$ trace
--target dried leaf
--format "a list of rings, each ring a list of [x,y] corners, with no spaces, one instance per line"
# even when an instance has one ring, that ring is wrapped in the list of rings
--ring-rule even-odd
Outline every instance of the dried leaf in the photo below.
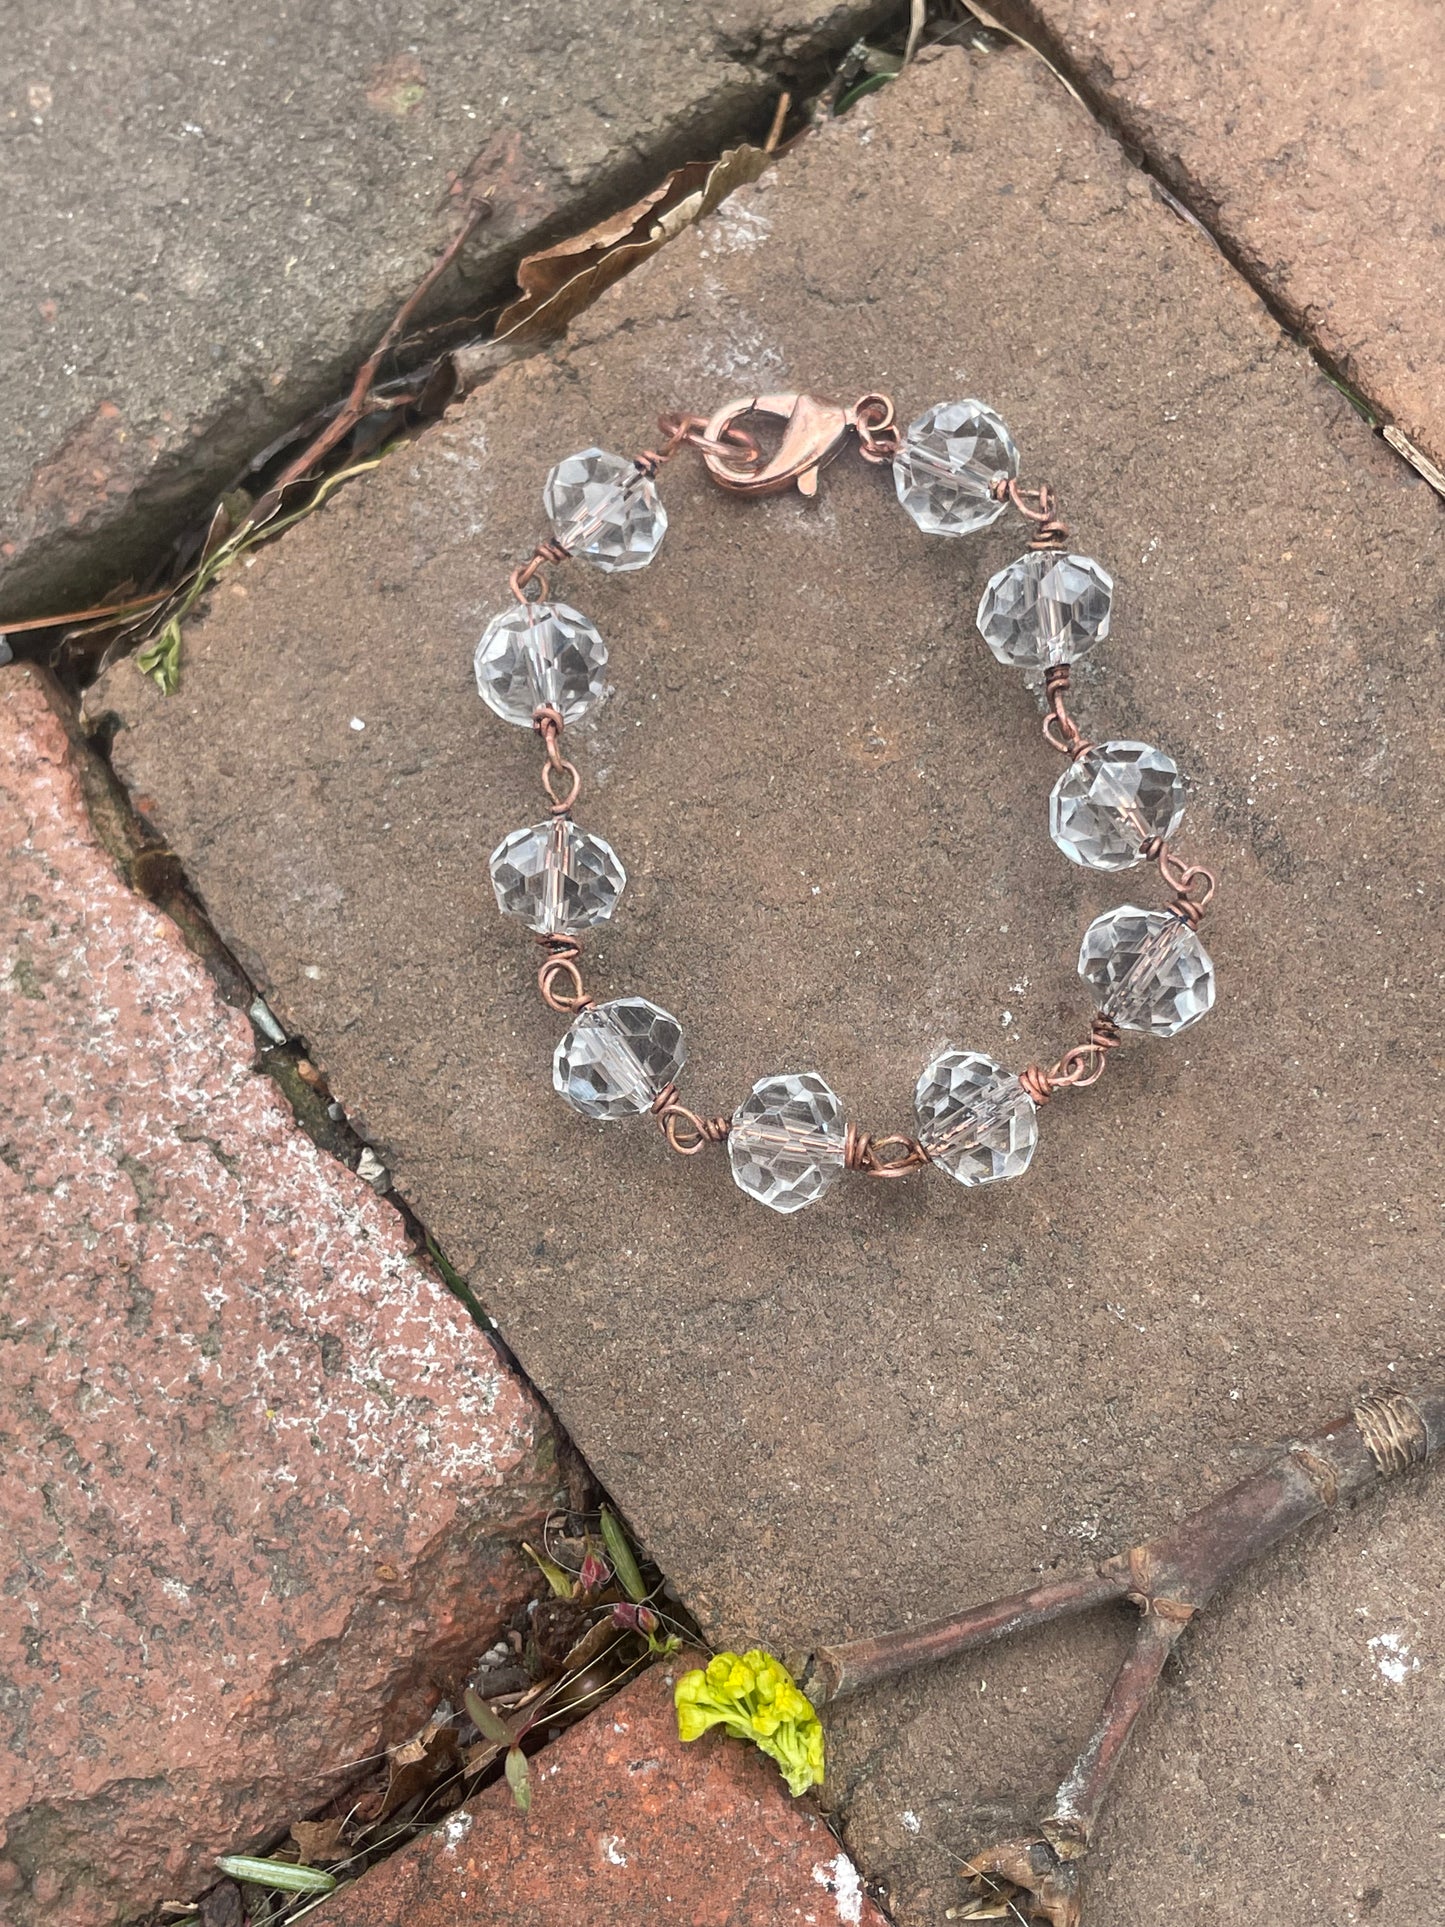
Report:
[[[391,1750],[389,1757],[389,1778],[385,1796],[375,1819],[382,1821],[459,1770],[460,1752],[456,1730],[450,1723],[434,1721],[415,1738]]]
[[[614,1643],[620,1641],[622,1634],[610,1615],[597,1621],[574,1645],[565,1656],[563,1671],[570,1672],[587,1667]]]
[[[312,1863],[345,1858],[349,1850],[344,1838],[345,1820],[343,1815],[316,1821],[298,1821],[292,1824],[291,1837],[305,1861]]]
[[[504,1771],[517,1808],[525,1814],[530,1808],[532,1795],[528,1762],[520,1748],[514,1746],[507,1752]]]
[[[605,1506],[600,1513],[601,1531],[619,1583],[632,1601],[641,1604],[648,1596],[635,1555],[619,1522]]]
[[[496,1747],[511,1747],[515,1740],[513,1728],[472,1689],[468,1688],[464,1695],[465,1708],[481,1734]]]
[[[523,259],[516,274],[522,293],[500,314],[493,338],[474,349],[459,351],[454,360],[464,387],[530,344],[559,334],[606,289],[686,227],[714,210],[736,188],[759,177],[774,158],[762,148],[744,144],[723,154],[716,162],[693,162],[673,171],[655,191],[577,236]]]

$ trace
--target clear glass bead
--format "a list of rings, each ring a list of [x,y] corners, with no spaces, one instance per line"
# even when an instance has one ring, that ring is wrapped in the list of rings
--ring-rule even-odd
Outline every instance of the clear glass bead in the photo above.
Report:
[[[1142,847],[1154,837],[1166,839],[1175,833],[1184,815],[1184,783],[1172,758],[1149,745],[1131,741],[1111,741],[1096,745],[1074,759],[1058,780],[1050,797],[1050,833],[1058,848],[1076,865],[1107,871],[1126,869],[1143,860]]]
[[[1016,1077],[984,1054],[950,1049],[931,1062],[918,1080],[914,1101],[920,1140],[933,1161],[962,1184],[973,1186],[1022,1175],[1031,1161],[1037,1139],[1037,1108]]]
[[[1093,993],[1096,1005],[1122,1029],[1141,1030],[1160,1037],[1171,1037],[1199,1019],[1214,1005],[1215,991],[1213,964],[1190,923],[1172,913],[1123,905],[1096,918],[1086,931],[1080,951],[1079,972]]]
[[[1020,457],[1006,426],[996,414],[976,399],[933,406],[910,425],[893,465],[898,499],[924,534],[962,535],[989,525],[1002,513],[1004,503],[992,495],[993,484],[1017,477]]]
[[[641,569],[651,561],[667,529],[667,517],[652,479],[643,473],[632,460],[591,447],[565,459],[551,470],[544,487],[543,503],[558,541],[570,552],[611,573]]]
[[[479,693],[493,711],[512,724],[530,728],[535,709],[546,704],[554,707],[569,725],[599,703],[608,692],[604,672],[609,654],[598,632],[584,616],[564,603],[539,602],[519,603],[491,619],[477,646],[473,661]]]
[[[844,1170],[846,1128],[840,1100],[818,1073],[774,1075],[759,1081],[733,1115],[727,1142],[733,1177],[742,1191],[781,1214],[790,1214],[820,1199]]]
[[[995,574],[988,582],[979,606],[977,627],[996,658],[1005,665],[1028,670],[1075,662],[1109,634],[1113,584],[1110,575],[1090,557],[1045,550],[1028,552]]]
[[[578,1015],[554,1051],[553,1085],[565,1101],[584,1116],[601,1122],[647,1113],[658,1094],[675,1080],[686,1060],[682,1032],[677,1020],[648,1000],[634,997],[596,1005]]]
[[[549,821],[512,832],[491,854],[489,868],[500,911],[526,919],[529,928],[540,934],[575,934],[611,918],[624,887],[627,875],[608,842],[581,830],[569,818],[555,817]]]

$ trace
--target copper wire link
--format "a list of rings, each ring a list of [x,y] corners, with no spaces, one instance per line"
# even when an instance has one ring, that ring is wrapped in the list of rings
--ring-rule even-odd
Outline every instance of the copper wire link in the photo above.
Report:
[[[564,726],[560,713],[552,705],[541,705],[533,712],[532,727],[542,737],[546,751],[542,774],[542,783],[550,802],[552,814],[557,817],[569,814],[580,792],[582,783],[579,771],[559,753],[558,739]],[[567,779],[567,788],[559,795],[554,782],[559,776]]]
[[[667,447],[663,459],[670,458],[677,448],[686,445],[700,450],[742,455],[746,462],[759,465],[764,457],[755,438],[745,430],[730,425],[716,440],[707,437],[707,418],[691,414],[667,412],[658,417],[659,430],[667,439]]]
[[[1156,863],[1160,874],[1173,893],[1167,907],[1169,912],[1196,928],[1216,892],[1216,877],[1204,866],[1190,864],[1173,851],[1162,837],[1153,836],[1142,845],[1140,855]]]
[[[918,1139],[898,1134],[887,1135],[876,1139],[849,1122],[846,1130],[844,1148],[844,1165],[846,1169],[868,1176],[889,1179],[905,1177],[928,1162],[927,1153]]]
[[[679,1103],[675,1085],[669,1083],[654,1099],[651,1106],[670,1148],[682,1156],[696,1156],[710,1145],[724,1142],[730,1130],[730,1120],[722,1116],[703,1118]],[[680,1137],[679,1132],[689,1133],[686,1137]]]
[[[894,403],[889,396],[871,393],[860,398],[853,408],[853,418],[862,459],[875,464],[889,464],[897,457],[903,445],[902,434],[896,424]]]
[[[510,574],[509,585],[515,597],[523,603],[544,602],[550,599],[550,591],[547,579],[541,572],[544,563],[561,564],[569,559],[571,551],[555,540],[548,538],[539,542],[526,562]]]
[[[1071,673],[1069,664],[1054,664],[1046,669],[1044,687],[1048,710],[1042,725],[1042,732],[1051,747],[1075,761],[1094,748],[1095,744],[1083,734],[1066,708],[1063,697],[1070,684]]]
[[[1047,482],[1040,483],[1036,489],[1022,488],[1015,478],[999,478],[992,486],[990,492],[994,499],[1009,503],[1020,515],[1037,525],[1028,546],[1030,550],[1064,549],[1069,533],[1068,525],[1057,514],[1057,495]]]
[[[1047,1068],[1036,1064],[1028,1066],[1018,1074],[1018,1081],[1033,1102],[1040,1106],[1046,1104],[1055,1090],[1062,1088],[1080,1089],[1090,1087],[1102,1077],[1109,1052],[1119,1046],[1122,1040],[1116,1023],[1100,1010],[1092,1017],[1088,1042],[1068,1049],[1056,1063]]]
[[[585,992],[580,968],[581,942],[576,937],[557,934],[539,934],[533,939],[545,953],[537,974],[538,988],[543,1001],[549,1008],[563,1014],[575,1015],[594,1006],[595,1000]],[[571,985],[570,993],[557,991],[556,985],[559,977]]]

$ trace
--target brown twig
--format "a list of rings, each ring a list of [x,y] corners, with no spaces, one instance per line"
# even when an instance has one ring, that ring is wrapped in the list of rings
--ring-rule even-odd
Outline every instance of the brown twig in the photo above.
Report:
[[[1023,1916],[1059,1927],[1079,1927],[1079,1875],[1097,1817],[1128,1738],[1182,1632],[1219,1587],[1270,1546],[1338,1503],[1425,1462],[1445,1446],[1445,1387],[1417,1395],[1359,1399],[1350,1412],[1312,1435],[1278,1446],[1261,1467],[1191,1515],[1175,1531],[1102,1562],[1091,1570],[917,1628],[816,1650],[804,1676],[805,1691],[820,1705],[883,1679],[945,1659],[1022,1630],[1112,1601],[1127,1601],[1143,1614],[1134,1644],[1113,1683],[1097,1726],[1035,1835],[996,1844],[973,1855],[967,1872],[1014,1903]]]
[[[306,476],[362,419],[382,405],[370,394],[382,361],[401,336],[422,302],[455,261],[480,224],[492,214],[491,202],[480,200],[472,204],[464,223],[398,310],[366,360],[359,366],[346,401],[301,453],[287,466],[262,502],[281,496],[287,487]]]

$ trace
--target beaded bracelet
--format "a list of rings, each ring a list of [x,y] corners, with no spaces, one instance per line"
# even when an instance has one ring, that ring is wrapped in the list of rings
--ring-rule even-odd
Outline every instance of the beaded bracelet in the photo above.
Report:
[[[553,1085],[573,1109],[599,1122],[652,1113],[673,1150],[687,1156],[726,1142],[734,1181],[752,1197],[785,1215],[819,1199],[846,1170],[892,1179],[932,1163],[966,1186],[1021,1176],[1035,1152],[1038,1110],[1056,1090],[1094,1085],[1124,1030],[1172,1037],[1213,1005],[1214,969],[1196,931],[1216,881],[1169,847],[1183,815],[1183,784],[1173,759],[1144,742],[1088,740],[1064,706],[1071,665],[1109,633],[1113,582],[1097,561],[1070,552],[1051,488],[1020,488],[1018,450],[999,416],[975,400],[933,406],[900,433],[889,397],[871,393],[847,408],[798,393],[734,400],[711,417],[662,416],[663,447],[630,460],[589,447],[552,468],[542,498],[553,532],[510,577],[516,604],[491,620],[474,652],[479,694],[499,717],[540,734],[551,820],[511,832],[489,858],[499,909],[526,920],[543,954],[537,981],[545,1004],[573,1020],[554,1053]],[[638,570],[653,560],[668,525],[655,477],[681,447],[695,446],[714,481],[734,494],[764,496],[793,486],[813,497],[821,469],[852,437],[866,462],[891,465],[899,501],[923,533],[958,537],[989,525],[1010,506],[1035,526],[1027,551],[988,580],[976,624],[998,661],[1042,677],[1045,739],[1069,761],[1050,795],[1050,836],[1070,862],[1109,872],[1152,861],[1173,894],[1163,910],[1124,904],[1097,917],[1085,932],[1077,966],[1096,1003],[1088,1037],[1047,1068],[1033,1063],[1015,1075],[981,1052],[946,1049],[922,1070],[915,1092],[917,1134],[873,1138],[845,1120],[840,1099],[817,1072],[765,1076],[730,1117],[703,1118],[680,1104],[675,1082],[686,1060],[679,1021],[642,996],[597,1003],[582,986],[582,932],[612,917],[627,878],[613,848],[572,820],[582,778],[559,749],[564,730],[605,698],[608,650],[593,624],[566,603],[552,601],[542,568],[577,557],[611,573]],[[756,416],[783,424],[774,450],[766,455],[745,423]]]

